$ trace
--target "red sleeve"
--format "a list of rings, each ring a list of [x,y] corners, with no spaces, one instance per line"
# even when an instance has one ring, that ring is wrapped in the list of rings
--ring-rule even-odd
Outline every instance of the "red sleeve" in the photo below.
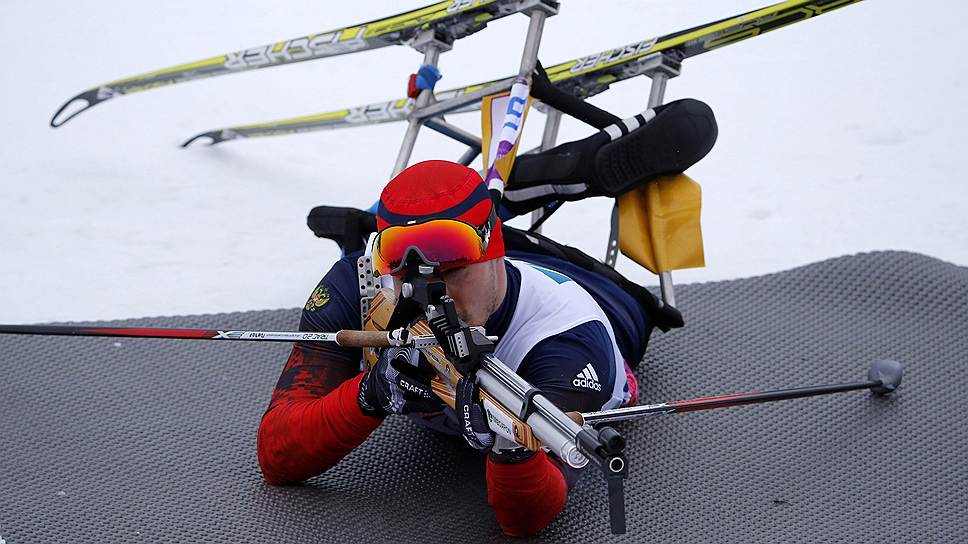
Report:
[[[486,465],[486,478],[488,494],[488,502],[495,512],[499,525],[507,536],[522,537],[534,535],[546,527],[562,510],[565,504],[567,495],[567,485],[562,473],[551,461],[542,450],[524,461],[513,463],[496,463],[489,456]]]
[[[304,358],[312,358],[311,352],[295,347],[280,382],[287,382],[285,388],[277,387],[269,408],[261,422],[258,435],[258,458],[265,480],[272,485],[297,483],[321,473],[333,466],[354,448],[359,445],[378,427],[382,420],[364,415],[358,406],[357,397],[362,373],[345,380],[345,369],[338,371],[331,365],[310,365],[304,363]]]

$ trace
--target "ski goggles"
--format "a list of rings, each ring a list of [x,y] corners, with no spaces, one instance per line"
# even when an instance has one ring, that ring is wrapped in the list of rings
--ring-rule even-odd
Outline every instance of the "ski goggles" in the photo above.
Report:
[[[473,263],[480,260],[485,254],[492,229],[496,222],[496,214],[493,209],[485,225],[478,227],[459,219],[437,218],[412,224],[390,226],[381,231],[375,239],[373,249],[373,265],[380,275],[402,273],[401,267],[410,247],[417,247],[427,260],[441,264],[444,269]]]

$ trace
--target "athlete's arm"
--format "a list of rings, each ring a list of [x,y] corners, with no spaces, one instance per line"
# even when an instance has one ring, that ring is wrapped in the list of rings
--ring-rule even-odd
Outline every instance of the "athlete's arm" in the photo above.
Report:
[[[257,447],[259,463],[266,481],[274,485],[297,483],[321,473],[334,465],[369,436],[382,420],[364,415],[357,402],[359,388],[361,351],[320,343],[296,343],[275,388],[268,408],[260,424]],[[359,307],[354,267],[345,258],[335,264],[314,291],[302,313],[299,330],[325,332],[359,328]]]
[[[615,373],[611,342],[604,326],[597,322],[588,322],[538,343],[524,359],[518,369],[520,375],[563,411],[579,411],[598,410],[610,398]],[[521,450],[489,454],[486,466],[488,501],[494,510],[502,530],[509,536],[528,536],[539,532],[554,520],[564,507],[569,489],[575,482],[578,472],[543,452],[535,454]],[[592,363],[600,380],[576,386],[575,379],[588,364]]]

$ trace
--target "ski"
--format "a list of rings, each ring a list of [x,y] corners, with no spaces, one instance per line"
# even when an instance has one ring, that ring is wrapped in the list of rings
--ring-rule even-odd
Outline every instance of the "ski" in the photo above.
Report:
[[[520,0],[446,0],[400,14],[360,24],[250,48],[105,83],[79,93],[64,104],[52,117],[50,125],[56,128],[95,105],[118,96],[188,81],[266,67],[278,66],[408,43],[420,31],[432,27],[439,39],[451,42],[479,31],[492,21],[520,11],[522,7]]]
[[[790,0],[763,8],[677,32],[636,42],[567,61],[547,68],[549,79],[562,90],[584,99],[607,90],[611,84],[644,74],[655,67],[651,60],[664,58],[679,64],[685,59],[757,36],[785,26],[806,20],[862,0]],[[273,136],[407,120],[414,107],[414,100],[407,98],[392,100],[318,114],[262,123],[236,126],[202,132],[183,142],[183,148],[200,140],[215,144],[234,139]],[[491,86],[510,85],[513,76],[436,93],[437,102],[453,98]],[[455,109],[451,112],[465,112],[480,109],[477,102]]]

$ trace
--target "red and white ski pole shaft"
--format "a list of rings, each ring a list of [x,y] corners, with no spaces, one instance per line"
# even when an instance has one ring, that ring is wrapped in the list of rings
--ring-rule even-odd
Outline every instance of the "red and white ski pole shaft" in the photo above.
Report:
[[[0,334],[59,336],[82,336],[214,340],[279,342],[331,342],[343,347],[387,347],[414,344],[421,348],[430,342],[435,346],[437,341],[433,337],[413,336],[403,329],[391,331],[366,331],[344,330],[332,332],[269,331],[150,328],[23,325],[0,325]]]
[[[593,424],[622,421],[655,414],[669,414],[712,409],[822,395],[867,389],[878,395],[885,395],[894,391],[900,384],[903,373],[902,364],[891,360],[877,360],[870,366],[866,381],[761,392],[735,394],[628,407],[580,414],[583,424]]]

